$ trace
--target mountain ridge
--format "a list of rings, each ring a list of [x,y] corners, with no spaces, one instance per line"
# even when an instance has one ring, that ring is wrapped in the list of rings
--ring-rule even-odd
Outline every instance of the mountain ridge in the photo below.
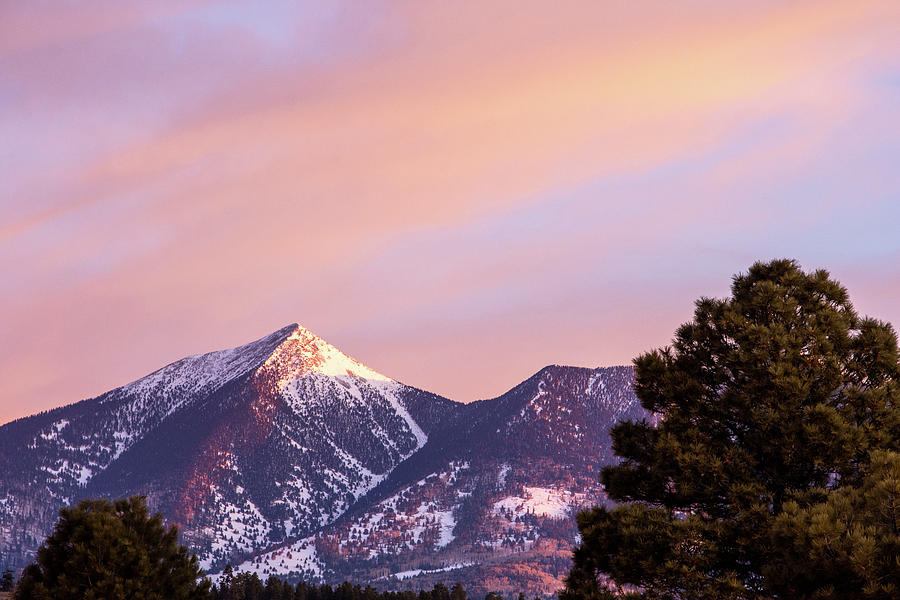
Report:
[[[95,397],[0,426],[0,464],[6,474],[0,482],[0,502],[16,504],[25,510],[0,509],[0,537],[8,555],[18,553],[18,562],[26,560],[49,530],[59,507],[87,495],[113,496],[141,493],[179,525],[209,566],[237,551],[250,551],[256,544],[230,546],[218,552],[213,546],[217,535],[230,535],[216,530],[216,506],[234,504],[224,498],[233,489],[253,490],[232,512],[254,518],[261,531],[258,542],[330,521],[400,461],[425,443],[427,432],[453,404],[449,400],[410,387],[375,372],[301,326],[292,324],[250,343],[234,348],[185,357],[130,383]],[[257,479],[256,472],[269,473],[281,489],[273,489],[270,481],[244,486],[238,480]],[[313,493],[304,487],[309,480],[318,482]],[[238,447],[237,464],[228,463],[229,459]],[[279,500],[290,509],[272,505]]]
[[[597,478],[599,467],[612,458],[607,429],[618,418],[652,419],[638,404],[631,386],[633,373],[631,367],[587,368],[550,366],[498,397],[466,405],[445,422],[443,431],[434,434],[424,448],[395,468],[388,477],[334,522],[313,536],[282,544],[238,565],[237,569],[257,572],[263,579],[273,574],[290,579],[352,580],[362,584],[378,581],[381,586],[400,589],[428,586],[446,576],[461,580],[477,594],[501,590],[552,597],[568,567],[577,532],[573,516],[581,508],[607,502]]]
[[[184,357],[135,381],[95,397],[0,425],[0,562],[21,566],[28,561],[55,521],[58,508],[81,497],[145,494],[150,505],[180,527],[183,542],[200,555],[203,566],[215,572],[228,563],[251,564],[275,549],[307,544],[295,553],[310,558],[309,569],[281,570],[278,575],[328,578],[368,576],[396,582],[399,568],[461,555],[460,564],[507,564],[506,551],[537,553],[540,562],[548,559],[540,544],[567,547],[574,541],[571,515],[575,507],[604,500],[593,468],[612,457],[606,431],[616,417],[642,415],[631,390],[631,367],[587,368],[549,365],[496,398],[463,404],[404,384],[367,367],[298,324],[291,324],[244,346]],[[559,550],[546,577],[556,577],[564,558]],[[534,517],[535,507],[555,507]]]

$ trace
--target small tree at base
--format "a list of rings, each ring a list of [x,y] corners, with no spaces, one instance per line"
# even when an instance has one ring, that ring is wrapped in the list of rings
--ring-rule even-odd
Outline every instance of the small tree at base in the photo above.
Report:
[[[624,504],[611,510],[599,507],[578,516],[583,543],[574,551],[574,564],[561,599],[622,597],[626,592],[646,598],[679,599],[843,598],[841,591],[855,585],[856,598],[888,598],[900,585],[900,557],[895,534],[878,536],[885,519],[876,515],[860,517],[859,524],[875,534],[874,542],[852,522],[834,526],[833,538],[825,537],[819,522],[827,515],[849,515],[852,510],[884,511],[892,505],[893,470],[873,468],[873,458],[888,465],[900,439],[900,371],[896,335],[891,325],[856,315],[845,289],[824,271],[804,273],[793,260],[754,264],[747,274],[734,277],[731,298],[698,300],[693,321],[678,328],[672,347],[644,354],[635,360],[635,390],[643,406],[661,417],[657,428],[645,422],[623,422],[612,429],[613,447],[622,464],[603,469],[602,480],[610,498]],[[881,489],[881,502],[867,502],[852,490]],[[838,559],[820,545],[837,544],[846,559]],[[828,571],[828,578],[807,577],[800,570],[817,573]],[[862,571],[877,568],[877,576]]]
[[[131,600],[200,600],[208,595],[209,581],[203,578],[196,556],[189,554],[185,547],[178,544],[176,527],[166,529],[159,514],[151,516],[141,495],[112,502],[105,500],[84,500],[74,507],[62,509],[54,531],[39,549],[36,562],[26,567],[15,594],[16,600],[91,600],[127,598]]]

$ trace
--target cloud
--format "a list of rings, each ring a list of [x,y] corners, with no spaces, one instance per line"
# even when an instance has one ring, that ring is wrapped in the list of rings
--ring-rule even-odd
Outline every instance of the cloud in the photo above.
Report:
[[[854,260],[895,255],[898,247],[873,222],[900,187],[884,157],[897,147],[897,117],[883,82],[900,68],[895,2],[708,3],[640,3],[524,3],[339,5],[331,11],[280,6],[244,20],[241,5],[90,5],[77,14],[5,7],[0,33],[0,133],[13,142],[0,149],[0,266],[3,272],[0,331],[15,351],[0,355],[0,419],[101,392],[184,354],[243,343],[297,319],[391,375],[467,400],[496,393],[549,362],[624,363],[639,350],[664,343],[698,294],[720,292],[731,274],[773,249],[841,266],[848,263],[827,246],[851,189],[865,189],[877,200],[853,225]]]

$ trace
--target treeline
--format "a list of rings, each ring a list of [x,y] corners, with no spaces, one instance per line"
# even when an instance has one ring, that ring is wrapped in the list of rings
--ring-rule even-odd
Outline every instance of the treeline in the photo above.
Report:
[[[271,576],[263,583],[256,573],[241,572],[235,575],[229,565],[217,585],[212,586],[209,592],[209,600],[476,600],[469,597],[462,584],[457,583],[450,588],[441,583],[435,584],[431,591],[422,590],[417,593],[410,590],[402,591],[380,591],[369,585],[364,587],[346,582],[334,587],[327,584],[317,585],[303,582],[293,585]],[[502,595],[491,592],[486,595],[484,600],[503,600]],[[517,600],[525,600],[524,594],[520,593]]]

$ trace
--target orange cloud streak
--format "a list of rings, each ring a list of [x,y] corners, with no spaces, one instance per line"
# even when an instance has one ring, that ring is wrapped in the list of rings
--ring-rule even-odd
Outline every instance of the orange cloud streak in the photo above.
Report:
[[[145,132],[114,152],[54,175],[37,211],[4,221],[0,229],[0,266],[28,281],[0,301],[6,338],[16,340],[26,352],[0,364],[6,415],[20,414],[27,399],[43,397],[41,408],[103,391],[188,352],[243,342],[290,321],[321,313],[323,322],[353,321],[351,316],[327,314],[332,305],[353,312],[353,300],[330,301],[328,291],[342,289],[328,274],[364,270],[369,257],[407,233],[471,222],[521,206],[550,191],[571,189],[597,178],[637,172],[711,151],[744,127],[774,114],[798,118],[805,136],[774,150],[765,148],[742,165],[718,169],[711,185],[723,187],[748,176],[748,164],[798,164],[865,100],[853,85],[859,65],[889,43],[899,13],[896,1],[777,3],[659,8],[659,15],[620,4],[565,4],[548,16],[540,3],[478,3],[478,10],[413,2],[399,5],[376,48],[324,67],[290,62],[258,71],[234,73],[234,87],[174,116],[167,126]],[[144,10],[117,8],[50,19],[42,30],[20,19],[0,23],[0,56],[19,55],[148,21]],[[461,296],[534,260],[551,260],[538,247],[533,255],[512,257],[457,275],[412,298],[385,297],[370,313],[408,302],[410,309],[453,295]],[[58,325],[61,344],[40,354],[28,339],[30,327],[54,314],[75,315]],[[144,353],[120,361],[104,379],[76,377],[88,367],[114,360],[131,337],[154,339]],[[472,398],[503,387],[484,373],[468,382],[437,390]],[[58,239],[28,253],[33,272],[16,271],[27,240],[55,227],[64,230]],[[121,265],[98,267],[95,275],[77,276],[78,270],[112,248],[125,248]],[[410,351],[397,347],[379,367],[402,379]],[[446,345],[447,354],[471,344],[478,332],[468,330]],[[70,339],[92,339],[96,355],[82,358]],[[447,380],[414,361],[424,371],[416,383]],[[276,297],[295,293],[292,315]],[[52,367],[59,377],[41,382],[36,374]]]

